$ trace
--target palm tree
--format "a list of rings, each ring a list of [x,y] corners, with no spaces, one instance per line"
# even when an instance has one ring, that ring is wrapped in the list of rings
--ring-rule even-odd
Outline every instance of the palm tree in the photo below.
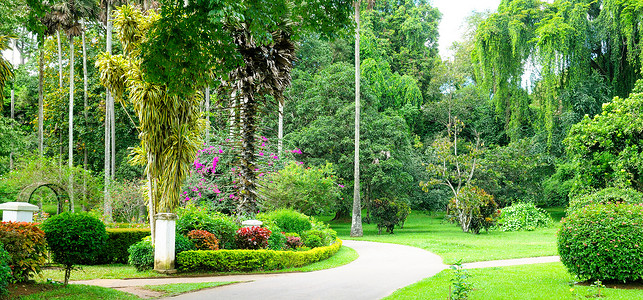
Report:
[[[172,95],[166,85],[145,81],[145,74],[141,71],[140,46],[152,22],[159,17],[155,12],[148,12],[145,16],[138,10],[128,5],[116,10],[114,26],[123,45],[123,54],[119,55],[102,54],[95,65],[99,66],[101,83],[111,91],[116,99],[122,102],[126,90],[137,116],[139,124],[141,144],[134,151],[132,162],[146,165],[148,205],[152,236],[154,240],[154,215],[159,212],[173,212],[178,205],[181,185],[185,178],[202,142],[201,134],[205,129],[205,122],[200,116],[199,108],[203,97],[202,93],[197,92],[181,97]]]
[[[241,148],[239,167],[240,176],[239,201],[237,207],[237,215],[253,215],[257,212],[256,197],[255,151],[256,117],[259,105],[267,101],[266,95],[272,95],[279,103],[283,103],[283,93],[286,87],[290,85],[292,64],[295,58],[295,48],[290,36],[290,21],[284,21],[279,30],[272,32],[272,43],[265,45],[258,44],[249,32],[247,24],[242,24],[232,32],[238,53],[243,54],[244,65],[232,71],[230,75],[232,94],[239,96],[240,118],[241,122],[237,123],[240,128]]]
[[[80,22],[81,18],[88,18],[97,16],[98,4],[95,0],[69,0],[57,3],[52,8],[52,14],[55,20],[60,24],[68,36],[70,52],[70,61],[69,66],[70,70],[69,77],[69,118],[68,141],[68,163],[70,170],[73,166],[73,157],[74,143],[73,130],[74,108],[74,94],[75,90],[74,85],[74,37],[80,36],[83,28]],[[71,208],[74,212],[73,183],[73,173],[70,173],[69,186],[69,191]]]

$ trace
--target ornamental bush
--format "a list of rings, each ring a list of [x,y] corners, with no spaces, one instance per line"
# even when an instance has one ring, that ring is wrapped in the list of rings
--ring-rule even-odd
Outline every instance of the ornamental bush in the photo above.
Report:
[[[176,233],[186,235],[193,230],[205,230],[215,235],[219,241],[219,247],[225,249],[234,249],[236,232],[239,226],[234,218],[218,212],[211,211],[205,208],[198,207],[191,203],[182,208],[177,211],[178,218],[176,224]]]
[[[4,250],[8,252],[10,256],[9,265],[13,271],[12,276],[12,281],[23,282],[28,280],[31,275],[40,273],[41,267],[46,263],[47,253],[47,245],[44,232],[33,223],[21,222],[0,222],[0,241],[4,246]]]
[[[502,231],[518,231],[522,230],[531,231],[541,227],[548,227],[554,222],[548,212],[541,208],[536,207],[534,203],[516,203],[502,209],[497,222],[497,227]]]
[[[9,253],[3,247],[2,243],[0,243],[0,299],[4,299],[4,298],[8,293],[8,284],[12,278],[11,266],[10,268],[9,264],[11,261],[11,257]]]
[[[303,243],[300,236],[298,234],[294,233],[286,233],[285,238],[286,236],[286,249],[289,250],[294,250],[303,246]]]
[[[237,232],[236,240],[236,244],[238,249],[245,249],[252,250],[263,249],[268,246],[268,240],[272,232],[269,229],[256,226],[252,226],[250,227],[246,227],[240,228]]]
[[[86,213],[76,213],[66,212],[61,214],[51,217],[42,224],[42,228],[45,233],[46,238],[54,262],[61,264],[65,267],[65,276],[64,285],[68,283],[69,277],[74,265],[95,263],[103,252],[107,239],[107,235],[104,223],[98,219],[93,217]]]
[[[634,281],[643,278],[643,205],[637,204],[592,204],[570,212],[568,216],[561,222],[561,227],[558,233],[558,252],[562,262],[571,274],[575,275],[582,279],[609,281],[609,280],[626,281]]]
[[[386,228],[386,232],[393,234],[394,226],[398,224],[399,222],[398,212],[399,208],[397,205],[386,198],[379,199],[374,199],[372,202],[372,215],[374,222],[376,222],[378,230],[378,234],[381,234],[382,228]]]
[[[267,213],[263,213],[257,214],[257,219],[263,221],[267,222],[271,222],[278,226],[282,231],[287,232],[293,232],[297,233],[301,235],[304,231],[309,230],[312,228],[311,220],[310,217],[291,209],[282,209],[274,211]]]
[[[304,266],[330,257],[336,253],[340,248],[342,244],[341,240],[338,240],[330,246],[321,247],[305,251],[285,251],[263,250],[229,250],[207,251],[186,251],[177,255],[177,262],[181,271],[199,271],[218,272],[241,271],[268,270],[273,270]]]
[[[197,250],[219,250],[218,244],[218,240],[215,235],[207,231],[203,230],[193,230],[188,233],[187,237],[193,242]]]
[[[407,203],[403,201],[395,201],[394,203],[397,205],[398,209],[397,215],[398,219],[398,225],[399,225],[402,230],[404,225],[404,224],[408,216],[411,212],[411,209]]]
[[[590,204],[598,203],[602,204],[609,203],[616,203],[618,202],[632,204],[638,204],[643,203],[643,194],[631,188],[619,188],[609,187],[590,194],[573,197],[570,201],[568,211],[569,212],[576,210]]]
[[[151,238],[147,238],[130,246],[128,249],[129,256],[128,261],[129,264],[135,267],[138,272],[142,271],[152,269],[154,265],[154,247],[151,242]]]
[[[285,250],[287,249],[286,245],[287,239],[283,232],[272,230],[271,229],[272,233],[268,240],[268,249],[273,250]]]

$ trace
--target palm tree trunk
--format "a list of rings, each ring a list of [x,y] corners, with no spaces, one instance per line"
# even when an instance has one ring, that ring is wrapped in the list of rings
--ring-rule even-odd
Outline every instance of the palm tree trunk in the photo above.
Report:
[[[69,129],[68,134],[69,138],[68,149],[68,164],[70,173],[69,174],[69,195],[70,199],[71,211],[74,212],[74,206],[73,175],[73,141],[73,121],[74,99],[74,48],[73,37],[69,36],[70,50],[70,62],[69,69],[70,67],[69,99]]]
[[[205,135],[206,139],[205,140],[207,144],[209,141],[209,134],[210,126],[209,122],[210,118],[210,86],[207,86],[205,90],[205,116],[207,121],[208,119],[208,123],[206,127],[206,131]]]
[[[39,50],[39,67],[38,100],[38,104],[39,108],[38,113],[38,144],[39,154],[41,158],[44,153],[43,140],[44,109],[43,102],[43,88],[44,66],[44,36],[40,35],[40,41],[38,46]]]
[[[254,159],[255,150],[254,146],[255,142],[255,121],[257,104],[252,86],[249,83],[243,86],[240,112],[241,138],[241,161],[239,169],[240,173],[240,185],[239,194],[240,200],[237,209],[237,215],[253,215],[257,213],[256,196],[256,179]]]
[[[359,30],[360,26],[360,1],[354,2],[355,8],[356,34],[355,32],[355,137],[354,172],[354,192],[351,229],[350,236],[355,237],[359,237],[363,236],[362,222],[361,217],[360,182],[359,157],[360,123],[360,42],[360,34]]]
[[[12,81],[11,85],[10,98],[10,113],[11,119],[15,120],[15,92],[13,80]],[[14,38],[13,42],[13,46],[10,65],[13,65],[15,57],[16,41]],[[9,170],[13,170],[14,164],[13,155],[13,151],[11,151],[9,157]]]
[[[279,110],[278,115],[279,113],[278,124],[278,157],[282,157],[283,145],[283,119],[284,105],[283,100],[279,102]]]
[[[57,36],[58,53],[59,73],[59,88],[62,88],[63,82],[62,60],[62,50],[60,34],[60,30],[59,30],[56,32]]]
[[[105,108],[105,130],[104,139],[105,143],[104,168],[104,200],[103,205],[105,220],[112,220],[112,201],[110,192],[111,178],[111,143],[111,121],[110,104],[111,94],[108,88],[106,91]],[[112,32],[111,5],[107,4],[106,45],[106,52],[111,55],[112,45]]]
[[[88,90],[87,67],[86,43],[85,34],[84,24],[81,32],[82,36],[83,60],[83,75],[84,107],[83,112],[84,118],[85,128],[87,128],[88,118]],[[86,193],[87,189],[87,180],[86,176],[87,172],[88,158],[87,143],[85,139],[83,139],[84,144],[83,149],[83,165],[85,172],[83,172],[83,203],[87,203]]]

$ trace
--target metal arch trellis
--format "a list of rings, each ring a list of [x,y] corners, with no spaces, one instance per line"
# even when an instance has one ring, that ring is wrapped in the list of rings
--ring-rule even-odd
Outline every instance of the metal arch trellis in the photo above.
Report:
[[[57,214],[61,213],[65,209],[64,205],[65,201],[70,198],[66,189],[56,184],[47,182],[35,182],[28,185],[22,189],[17,198],[17,201],[22,202],[26,202],[30,203],[32,197],[36,190],[42,187],[46,187],[53,191],[56,196],[57,200]],[[68,200],[67,205],[68,205],[67,209],[71,211],[71,204]],[[42,203],[38,203],[38,205],[42,210]]]

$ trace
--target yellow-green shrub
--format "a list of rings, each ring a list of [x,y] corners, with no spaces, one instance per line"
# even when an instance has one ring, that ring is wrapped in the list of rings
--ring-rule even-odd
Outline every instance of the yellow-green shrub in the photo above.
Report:
[[[181,271],[204,271],[217,272],[240,271],[269,270],[273,270],[304,266],[330,257],[336,253],[340,248],[342,244],[341,240],[337,239],[335,243],[329,246],[315,248],[307,251],[287,251],[263,250],[230,250],[184,251],[177,255],[177,263]]]

